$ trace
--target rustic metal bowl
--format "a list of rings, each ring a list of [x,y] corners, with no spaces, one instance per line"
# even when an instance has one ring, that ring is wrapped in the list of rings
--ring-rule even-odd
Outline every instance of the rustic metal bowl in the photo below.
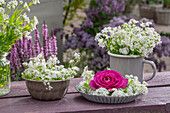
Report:
[[[77,86],[75,87],[78,92],[86,99],[93,102],[102,103],[113,104],[128,103],[133,101],[140,95],[142,94],[140,94],[132,96],[119,97],[107,96],[102,96],[87,94],[79,91],[78,88],[79,85],[75,85]]]
[[[25,79],[27,88],[32,97],[39,100],[55,100],[63,98],[67,92],[70,81],[70,79],[64,80],[59,80],[50,82],[50,84],[53,88],[50,90],[46,90],[46,86],[44,85],[42,81],[38,81],[26,79],[24,78]]]

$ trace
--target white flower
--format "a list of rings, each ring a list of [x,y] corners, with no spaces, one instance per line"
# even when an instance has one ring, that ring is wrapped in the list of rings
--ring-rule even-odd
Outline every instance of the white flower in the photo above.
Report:
[[[109,92],[107,89],[100,87],[102,88],[100,88],[93,92],[93,96],[94,95],[107,96],[108,96]]]
[[[146,26],[150,26],[152,23],[151,22],[147,22],[146,25]]]
[[[24,34],[25,36],[28,40],[32,38],[31,34],[29,33],[31,32],[25,31],[24,30]]]
[[[146,24],[142,23],[139,25],[144,28],[146,26],[144,25]]]
[[[74,69],[72,70],[79,71],[79,68],[75,66],[71,68]]]
[[[75,61],[73,60],[71,60],[70,59],[69,64],[71,64]]]
[[[75,59],[81,60],[80,59],[80,53],[75,53],[74,55]]]
[[[34,21],[34,25],[37,25],[39,23],[37,18],[38,17],[34,16],[33,21]]]
[[[33,30],[35,30],[38,23],[39,23],[37,18],[38,17],[34,16],[33,21],[32,25],[31,23],[32,29]]]
[[[25,2],[24,7],[25,9],[26,7],[27,11],[31,12],[30,11],[30,9],[27,3],[28,2]]]
[[[127,96],[127,94],[120,90],[115,90],[112,94],[111,96],[120,97],[121,97],[124,96],[122,97]]]
[[[129,50],[128,48],[121,48],[120,47],[119,52],[125,55],[128,54]]]
[[[20,4],[23,4],[23,1],[19,1]]]
[[[5,3],[5,1],[4,0],[0,0],[0,5],[6,4]]]
[[[105,47],[105,44],[103,39],[98,39],[98,45],[103,48]]]
[[[133,24],[140,23],[134,19],[130,19],[129,23],[131,24],[135,23]]]
[[[3,9],[5,8],[0,7],[0,13],[3,14],[5,10]]]
[[[9,19],[9,15],[5,14],[3,16],[4,20],[5,20]]]
[[[38,4],[36,3],[40,4],[40,1],[38,0],[33,0],[33,4]]]
[[[93,71],[89,71],[88,68],[88,67],[87,65],[84,69],[84,70],[81,76],[82,76],[84,80],[88,80],[93,79],[94,75]]]
[[[30,20],[26,13],[25,12],[23,16],[22,16],[25,22],[26,21],[28,23],[30,23]]]

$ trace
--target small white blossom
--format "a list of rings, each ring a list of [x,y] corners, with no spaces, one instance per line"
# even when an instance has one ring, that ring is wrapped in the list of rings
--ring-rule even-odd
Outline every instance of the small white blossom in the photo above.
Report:
[[[97,89],[97,90],[93,92],[93,96],[94,95],[106,96],[110,93],[109,92],[107,89],[103,88],[101,88]]]
[[[20,4],[23,4],[23,1],[19,1]]]
[[[33,0],[33,4],[38,4],[36,3],[40,4],[40,1],[38,0]]]
[[[0,13],[3,14],[5,10],[3,9],[5,8],[0,7]]]
[[[31,34],[29,33],[31,32],[25,31],[24,34],[25,36],[28,40],[32,38]]]
[[[75,59],[81,60],[80,59],[80,53],[75,53],[74,55]]]
[[[30,9],[27,3],[28,2],[25,2],[24,7],[25,9],[26,7],[27,11],[31,12],[30,11]]]
[[[28,23],[30,23],[30,20],[26,13],[25,12],[23,16],[22,16],[25,22],[26,21]]]
[[[0,0],[0,5],[1,5],[5,4],[5,0]]]
[[[93,71],[89,71],[88,68],[88,67],[87,65],[84,69],[84,70],[81,76],[82,76],[84,80],[89,80],[94,77],[94,75]]]

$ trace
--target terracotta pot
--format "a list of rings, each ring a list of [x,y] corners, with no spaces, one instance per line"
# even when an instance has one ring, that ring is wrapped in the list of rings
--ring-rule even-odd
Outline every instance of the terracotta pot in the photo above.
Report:
[[[70,79],[64,80],[53,81],[51,82],[50,83],[53,88],[53,89],[50,90],[46,90],[46,86],[44,85],[42,81],[38,81],[26,79],[24,78],[25,79],[27,88],[32,97],[39,100],[55,100],[63,98],[67,92],[70,81]]]
[[[144,58],[142,57],[140,57],[136,55],[131,55],[133,56],[127,55],[123,55],[113,54],[109,52],[108,53],[110,57],[110,68],[121,73],[121,75],[125,77],[126,74],[131,75],[131,74],[135,76],[138,76],[139,81],[146,81],[150,80],[155,76],[156,72],[156,66],[154,62],[152,61],[144,60]],[[149,78],[145,80],[143,78],[143,64],[145,63],[150,64],[153,68],[153,75]]]

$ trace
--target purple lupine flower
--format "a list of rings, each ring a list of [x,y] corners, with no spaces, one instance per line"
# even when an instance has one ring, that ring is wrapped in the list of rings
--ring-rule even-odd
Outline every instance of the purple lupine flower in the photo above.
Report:
[[[48,41],[49,39],[48,44],[48,53],[51,57],[52,53],[52,37],[49,37]]]
[[[47,60],[48,52],[47,40],[48,38],[48,33],[47,24],[46,26],[45,21],[43,25],[42,24],[43,30],[42,29],[43,42],[43,48],[45,60],[46,58]]]
[[[41,46],[40,48],[41,45],[40,42],[39,38],[40,40],[39,32],[37,28],[35,29],[34,38],[34,47],[36,55],[40,54],[41,50]]]
[[[52,49],[53,55],[57,55],[58,54],[57,51],[58,50],[57,45],[57,40],[55,34],[54,36],[54,31],[52,36],[51,40],[52,38],[52,44],[51,42],[52,46]]]

